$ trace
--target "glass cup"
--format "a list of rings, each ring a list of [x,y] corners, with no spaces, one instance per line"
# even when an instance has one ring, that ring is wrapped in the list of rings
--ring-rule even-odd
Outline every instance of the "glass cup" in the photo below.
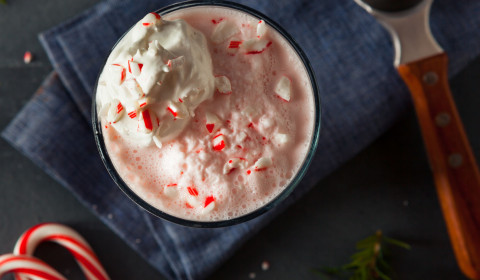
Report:
[[[278,24],[263,14],[253,9],[243,5],[231,2],[223,1],[190,1],[173,4],[155,11],[162,16],[181,9],[210,6],[226,8],[245,13],[255,18],[264,20],[266,24],[280,34],[290,45],[296,53],[303,64],[308,75],[314,96],[315,118],[313,131],[308,152],[300,168],[282,192],[266,204],[247,214],[226,220],[214,221],[205,221],[189,220],[177,217],[167,213],[151,205],[138,195],[129,187],[118,173],[113,164],[106,148],[104,139],[102,133],[102,126],[98,116],[98,109],[96,103],[96,95],[98,83],[98,78],[93,96],[92,113],[92,123],[95,140],[101,158],[109,174],[120,189],[132,200],[138,205],[147,211],[156,216],[181,225],[193,227],[208,228],[229,226],[248,221],[268,211],[276,206],[286,198],[295,188],[304,176],[312,159],[317,147],[320,129],[321,113],[319,95],[314,73],[310,64],[306,56],[294,39]],[[124,35],[123,35],[112,48],[113,50]]]

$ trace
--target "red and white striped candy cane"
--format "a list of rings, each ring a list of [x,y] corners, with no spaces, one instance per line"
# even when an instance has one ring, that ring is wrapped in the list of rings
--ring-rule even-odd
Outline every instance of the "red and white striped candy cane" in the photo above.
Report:
[[[35,226],[23,233],[16,243],[14,250],[14,255],[32,255],[39,244],[45,241],[55,242],[70,251],[84,273],[87,280],[106,280],[110,279],[90,246],[82,236],[71,228],[60,224],[52,223],[43,223]],[[22,273],[16,273],[16,280],[26,280],[32,277]]]
[[[0,256],[0,280],[6,273],[16,273],[34,280],[66,280],[66,278],[54,269],[44,262],[34,257],[30,256],[20,256],[12,254],[6,254]]]

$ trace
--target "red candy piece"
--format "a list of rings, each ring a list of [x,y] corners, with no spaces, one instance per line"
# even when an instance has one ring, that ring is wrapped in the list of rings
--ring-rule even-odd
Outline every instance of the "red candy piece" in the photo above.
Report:
[[[211,203],[215,201],[215,197],[213,196],[208,196],[205,201],[204,205],[204,209],[205,208]]]
[[[213,19],[211,20],[213,24],[217,24],[224,20],[224,18],[221,18],[217,20]]]
[[[233,48],[239,48],[242,43],[242,41],[230,41],[228,48],[232,49]]]
[[[33,57],[31,52],[27,51],[26,53],[25,51],[24,58],[24,62],[25,64],[29,64],[32,60]]]
[[[136,117],[137,116],[136,111],[132,111],[128,113],[128,116],[132,119]]]
[[[155,16],[157,20],[161,19],[161,16],[157,13],[153,12],[149,13]]]
[[[211,133],[212,133],[213,130],[215,125],[213,124],[206,124],[206,127],[210,134]]]
[[[219,151],[224,149],[225,148],[225,144],[223,140],[220,142],[220,143],[214,146],[214,150],[215,150]]]
[[[119,114],[123,109],[123,105],[119,102],[117,105],[117,114]]]
[[[147,110],[143,111],[142,110],[142,115],[144,122],[146,130],[147,129],[151,131],[153,128],[151,120],[149,111]]]
[[[138,76],[141,72],[143,65],[144,64],[133,62],[133,57],[132,60],[128,60],[128,69],[129,73],[133,74],[134,76]]]
[[[126,76],[126,69],[122,66],[119,64],[112,64],[116,66],[122,67],[121,77],[121,81],[120,83],[124,81]]]
[[[242,43],[242,47],[244,47],[246,52],[244,53],[247,55],[256,54],[260,54],[264,52],[272,43],[271,41],[267,41],[262,39],[257,40],[259,41],[250,40],[246,41],[243,45]]]
[[[192,187],[187,187],[187,189],[190,195],[194,196],[198,196],[198,192],[196,188]]]
[[[171,107],[167,107],[167,110],[171,112],[174,117],[177,117],[178,113],[174,111]]]
[[[220,151],[224,149],[226,145],[223,136],[223,134],[217,134],[213,139],[213,145],[214,143],[213,149],[217,151]],[[214,139],[219,138],[216,140]]]
[[[152,13],[147,14],[142,21],[143,21],[142,24],[144,26],[148,26],[153,25],[157,22],[161,20],[161,16],[158,14],[154,12],[150,12]],[[153,15],[154,17],[153,19],[150,15]]]

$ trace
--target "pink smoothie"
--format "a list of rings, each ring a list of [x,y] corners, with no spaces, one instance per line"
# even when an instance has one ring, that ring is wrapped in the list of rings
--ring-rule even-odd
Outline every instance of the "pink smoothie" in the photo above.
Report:
[[[102,120],[103,134],[108,153],[117,171],[130,188],[140,197],[153,206],[164,212],[183,219],[199,221],[216,221],[232,219],[249,213],[267,204],[285,189],[300,169],[311,146],[314,130],[315,110],[312,86],[306,70],[297,54],[285,39],[269,26],[258,26],[260,20],[242,12],[227,8],[195,7],[183,9],[161,17],[165,20],[181,19],[205,35],[212,62],[213,72],[217,85],[211,97],[200,103],[191,114],[189,119],[180,133],[159,146],[152,141],[146,144],[124,136],[110,121]],[[261,50],[237,47],[258,36],[269,42]],[[230,27],[235,26],[238,30],[215,35],[215,31],[221,23],[225,26],[226,21]],[[159,104],[150,106],[151,111],[167,112],[168,108],[159,108]],[[285,100],[282,90],[288,90],[291,96]],[[230,82],[230,88],[226,85],[223,76]],[[170,117],[176,123],[176,116],[172,113]]]

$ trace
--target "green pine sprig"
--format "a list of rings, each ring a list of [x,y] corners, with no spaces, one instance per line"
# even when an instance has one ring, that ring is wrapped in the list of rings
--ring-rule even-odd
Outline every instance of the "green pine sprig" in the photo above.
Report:
[[[380,229],[376,233],[356,243],[357,252],[350,257],[350,263],[337,267],[325,267],[315,271],[318,274],[324,276],[334,276],[343,278],[344,280],[347,276],[349,280],[375,280],[379,279],[386,280],[391,280],[390,276],[388,275],[391,269],[389,265],[385,260],[385,251],[388,244],[406,249],[411,249],[410,245],[398,240],[384,236]]]
[[[5,0],[0,0],[0,4],[7,4],[7,1]]]

